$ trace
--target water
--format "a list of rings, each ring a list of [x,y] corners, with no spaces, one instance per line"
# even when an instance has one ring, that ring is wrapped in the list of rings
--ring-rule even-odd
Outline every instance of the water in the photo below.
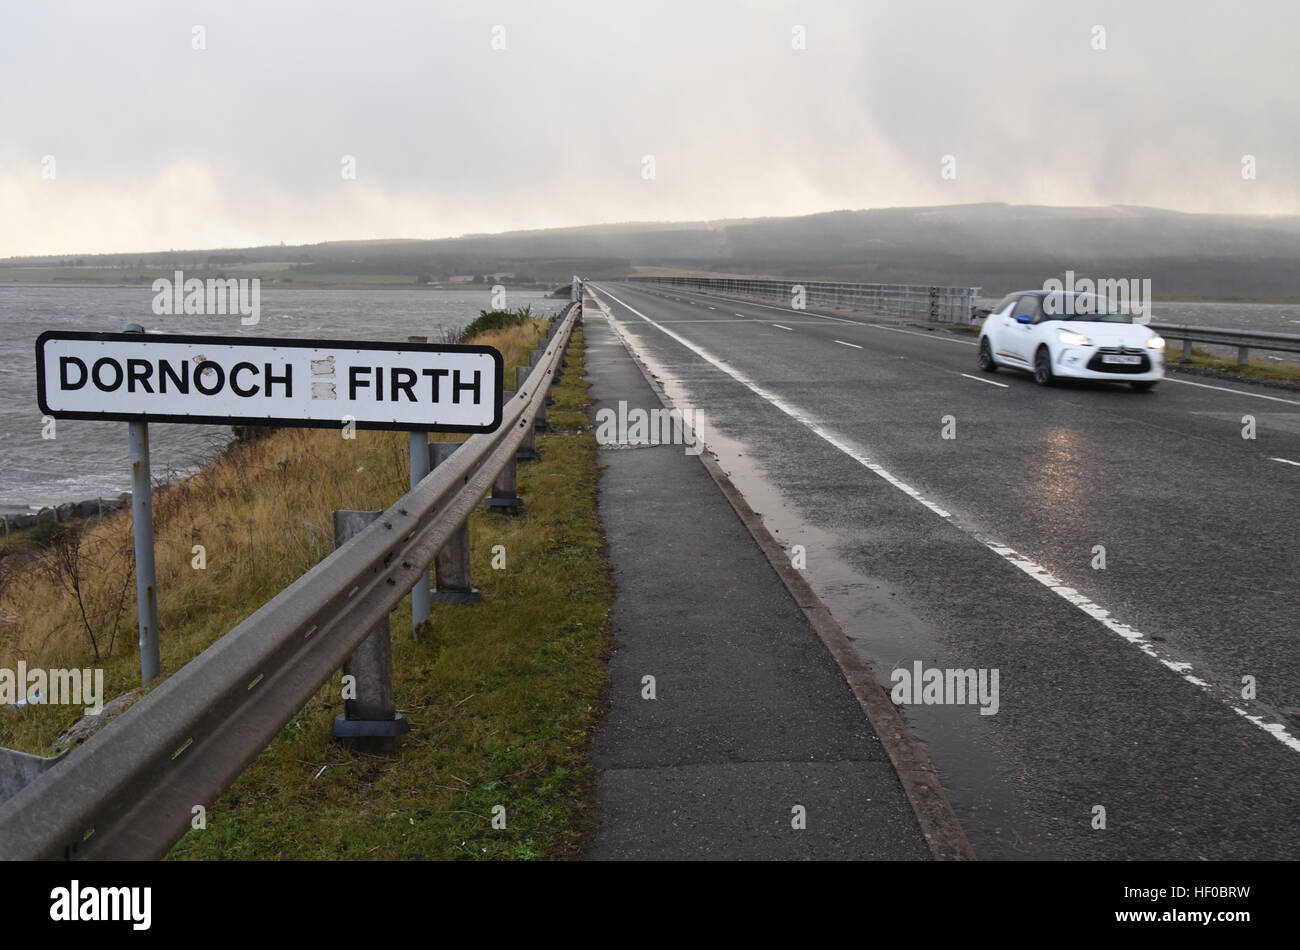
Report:
[[[150,331],[257,337],[308,337],[345,340],[404,341],[411,335],[435,336],[439,330],[467,324],[484,309],[491,309],[490,290],[318,290],[261,288],[261,323],[245,328],[236,316],[155,316],[151,288],[0,286],[0,324],[5,331],[0,341],[0,435],[6,450],[0,473],[0,511],[13,513],[65,502],[99,497],[112,498],[130,489],[127,423],[58,419],[55,440],[41,439],[41,413],[36,403],[35,340],[44,330],[122,331],[127,323],[139,323]],[[152,473],[156,479],[191,473],[220,451],[232,438],[229,427],[156,424],[150,427]],[[566,301],[547,297],[540,291],[507,291],[506,307],[532,306],[534,313],[557,313]]]

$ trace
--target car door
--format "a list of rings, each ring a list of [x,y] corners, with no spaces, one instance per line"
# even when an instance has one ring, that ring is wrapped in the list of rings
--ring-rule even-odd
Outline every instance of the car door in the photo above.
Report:
[[[1019,295],[1011,294],[998,302],[989,313],[985,325],[985,335],[989,338],[990,347],[996,355],[1002,351],[1002,341],[1010,335],[1011,314]]]
[[[1006,321],[1005,334],[1000,343],[1003,348],[1002,357],[1025,364],[1032,364],[1034,345],[1036,338],[1034,322],[1039,315],[1040,297],[1034,294],[1024,294],[1019,298],[1014,307],[1010,310]],[[1023,317],[1029,318],[1029,322],[1020,322]]]

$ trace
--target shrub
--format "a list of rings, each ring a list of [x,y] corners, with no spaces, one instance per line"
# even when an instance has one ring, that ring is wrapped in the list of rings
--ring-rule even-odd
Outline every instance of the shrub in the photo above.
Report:
[[[485,331],[498,330],[523,325],[532,320],[531,305],[513,311],[509,310],[480,311],[480,316],[473,321],[462,331],[461,338],[467,339]]]

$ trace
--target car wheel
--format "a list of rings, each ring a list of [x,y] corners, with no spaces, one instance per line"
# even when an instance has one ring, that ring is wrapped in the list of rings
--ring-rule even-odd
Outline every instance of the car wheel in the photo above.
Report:
[[[1154,387],[1158,381],[1151,380],[1147,381],[1134,381],[1130,383],[1134,390],[1141,392],[1148,391]]]
[[[993,357],[988,339],[986,337],[980,339],[978,359],[980,370],[987,372],[995,372],[998,367]]]
[[[1035,355],[1034,366],[1034,381],[1040,385],[1047,386],[1054,384],[1054,377],[1051,367],[1051,359],[1049,349],[1045,346],[1040,346]]]

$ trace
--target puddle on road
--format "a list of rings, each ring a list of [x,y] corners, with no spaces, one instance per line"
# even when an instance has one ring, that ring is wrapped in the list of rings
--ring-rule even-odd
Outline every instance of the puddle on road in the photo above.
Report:
[[[871,667],[880,686],[891,688],[890,671],[920,660],[926,667],[958,665],[948,662],[960,646],[943,643],[932,626],[907,607],[906,594],[883,580],[860,572],[851,564],[853,538],[817,527],[799,511],[796,501],[780,490],[753,461],[755,448],[720,432],[715,422],[705,434],[706,446],[788,555],[794,545],[802,545],[807,555],[804,576]],[[1026,827],[1023,805],[996,769],[996,729],[976,706],[903,706],[904,717],[934,763],[956,813],[980,856],[1005,859],[1052,857],[1031,847],[1017,831]],[[700,405],[690,392],[688,383],[643,351],[639,356],[676,405]],[[864,470],[863,478],[875,477]]]

